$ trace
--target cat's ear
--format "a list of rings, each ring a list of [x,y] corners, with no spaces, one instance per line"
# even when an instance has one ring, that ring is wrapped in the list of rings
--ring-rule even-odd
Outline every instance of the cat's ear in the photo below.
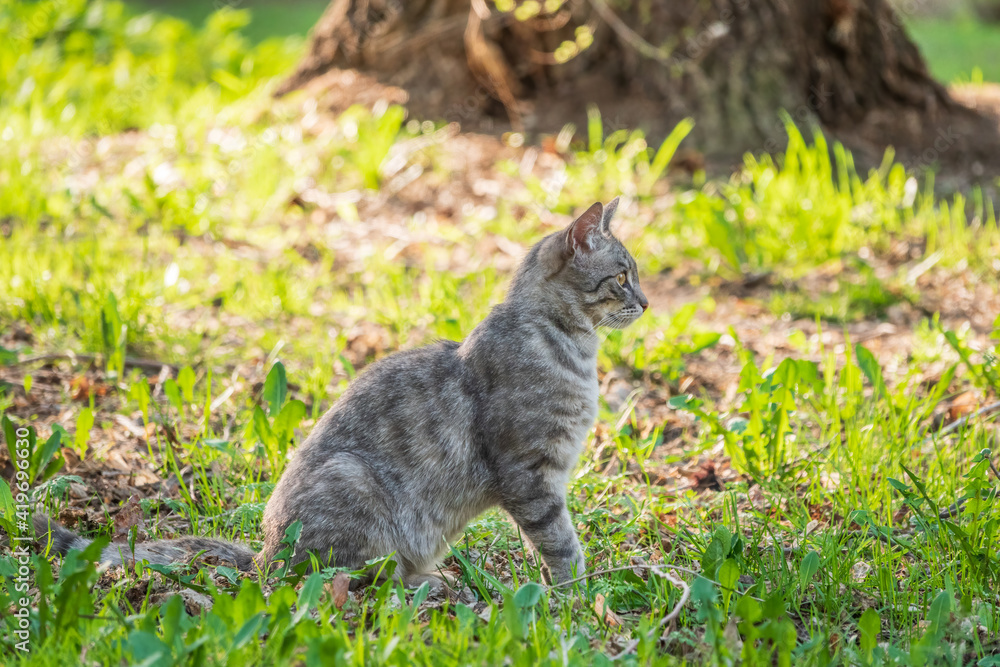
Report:
[[[616,197],[604,208],[601,223],[600,230],[603,235],[607,237],[611,236],[610,224],[617,209],[620,197]]]
[[[601,234],[602,221],[604,213],[602,203],[596,202],[566,229],[566,252],[571,255],[577,252],[589,252],[595,249]]]

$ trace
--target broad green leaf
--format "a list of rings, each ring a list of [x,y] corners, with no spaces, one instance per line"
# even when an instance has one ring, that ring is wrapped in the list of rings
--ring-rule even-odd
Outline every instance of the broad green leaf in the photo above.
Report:
[[[411,608],[409,617],[411,621],[413,616],[416,613],[419,607],[428,597],[430,588],[429,584],[426,580],[413,594],[412,600],[410,606]]]
[[[714,539],[719,541],[722,549],[722,556],[724,557],[729,555],[732,545],[732,533],[724,526],[718,526],[714,533]]]
[[[704,622],[710,620],[718,622],[722,619],[723,615],[722,611],[716,604],[717,592],[716,585],[704,577],[697,575],[691,585],[691,600],[697,605],[698,609],[696,617],[699,621]]]
[[[285,400],[287,393],[287,381],[285,368],[281,362],[277,361],[273,365],[270,370],[265,381],[263,392],[263,398],[268,404],[268,415],[272,417],[278,414]]]
[[[742,417],[735,417],[728,422],[728,429],[733,433],[740,435],[747,431],[750,421]]]
[[[867,660],[870,660],[872,652],[876,645],[878,636],[880,629],[880,618],[878,613],[872,608],[868,608],[862,615],[859,622],[860,638],[860,647]]]
[[[802,392],[803,385],[818,393],[823,391],[824,385],[817,363],[809,360],[799,360],[796,362],[797,368],[798,383]]]
[[[74,438],[74,447],[77,452],[82,458],[86,451],[89,441],[90,431],[94,424],[94,415],[91,409],[88,407],[81,410],[76,422],[76,432]]]
[[[16,508],[11,490],[8,484],[4,479],[0,478],[0,525],[4,526],[6,531],[12,534],[19,534],[19,531],[13,530],[15,518]]]
[[[234,568],[222,565],[216,566],[216,573],[220,575],[232,584],[236,584],[239,580],[240,575],[239,571]]]
[[[687,350],[691,355],[716,345],[721,338],[721,334],[713,332],[701,332],[693,334],[692,338],[691,349]]]
[[[302,524],[301,520],[296,520],[286,528],[282,543],[290,545],[294,545],[298,541],[302,531]]]
[[[776,619],[781,618],[786,613],[787,604],[783,590],[776,590],[769,596],[765,600],[762,606],[762,612],[765,618]]]
[[[804,591],[820,567],[821,563],[820,555],[815,551],[810,551],[803,559],[800,567],[799,578],[800,588]]]
[[[735,591],[741,572],[736,560],[730,558],[725,560],[719,568],[718,575],[718,580],[721,586],[721,591],[724,607],[728,609],[730,600]]]
[[[521,586],[514,595],[514,604],[519,608],[525,609],[535,606],[541,598],[544,588],[539,584],[532,582],[528,582]]]
[[[62,445],[62,430],[54,429],[51,435],[38,452],[35,462],[34,472],[35,478],[40,478],[45,471],[49,462]]]
[[[724,593],[727,588],[730,592],[735,590],[741,573],[739,566],[734,559],[730,558],[725,560],[720,567],[718,582],[722,585]]]
[[[667,400],[668,406],[674,409],[689,410],[699,407],[704,403],[690,394],[683,394],[681,395],[674,396]]]
[[[713,538],[706,549],[702,557],[701,564],[701,571],[706,575],[714,579],[716,576],[718,567],[724,559],[726,554],[721,543],[717,538]]]
[[[323,589],[323,578],[321,574],[317,572],[310,575],[303,585],[299,595],[296,607],[296,611],[292,618],[292,625],[297,624],[311,609],[316,607]]]
[[[911,494],[909,486],[893,478],[887,478],[887,480],[892,487],[901,493],[905,497]]]
[[[241,648],[257,638],[258,633],[265,620],[266,612],[263,611],[256,614],[244,623],[238,632],[234,635],[232,648],[237,649]]]
[[[178,385],[173,378],[168,378],[164,383],[163,388],[164,392],[167,396],[170,402],[178,412],[183,412],[184,403]]]
[[[272,443],[275,437],[271,426],[268,422],[266,416],[261,408],[258,406],[254,408],[252,419],[254,430],[259,440],[266,444]]]
[[[938,631],[947,623],[954,605],[951,595],[946,591],[942,591],[934,599],[928,612],[928,620],[932,623],[932,628]]]
[[[294,399],[285,404],[278,415],[273,422],[273,431],[278,434],[282,434],[286,438],[291,436],[293,430],[298,427],[307,414],[307,409],[304,402]],[[288,442],[283,442],[283,447]]]
[[[149,631],[137,630],[129,634],[125,648],[130,656],[130,663],[138,666],[149,667],[157,664],[170,655],[169,647],[158,637]]]
[[[751,623],[755,623],[762,618],[762,613],[761,604],[756,600],[748,595],[743,595],[736,604],[736,614],[746,621]]]
[[[150,398],[148,385],[144,379],[141,379],[131,384],[129,391],[129,395],[131,399],[136,401],[140,410],[144,416],[148,414],[148,407]]]
[[[874,355],[866,348],[861,343],[855,344],[855,352],[857,359],[858,365],[875,390],[877,396],[881,396],[886,394],[886,388],[883,379],[881,369]]]

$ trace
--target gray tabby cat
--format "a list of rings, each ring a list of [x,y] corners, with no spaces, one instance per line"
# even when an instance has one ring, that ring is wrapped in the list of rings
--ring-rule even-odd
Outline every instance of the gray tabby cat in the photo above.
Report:
[[[102,558],[114,564],[135,559],[161,564],[186,560],[201,552],[232,562],[241,569],[266,568],[283,547],[286,529],[298,519],[303,524],[294,559],[303,560],[310,549],[323,562],[356,569],[369,559],[395,554],[397,574],[408,586],[442,583],[431,572],[449,541],[459,536],[470,520],[496,504],[509,513],[542,556],[552,582],[584,574],[585,560],[566,505],[567,483],[598,410],[597,327],[623,328],[639,318],[649,304],[640,288],[635,261],[608,228],[618,200],[605,208],[597,202],[566,229],[548,236],[533,247],[517,271],[507,297],[462,343],[447,341],[391,355],[365,370],[321,420],[293,457],[270,498],[263,515],[264,549],[256,554],[245,546],[214,539],[186,538],[137,544],[134,555],[120,544],[106,548]],[[60,554],[90,542],[40,515],[35,520],[39,534],[52,530],[52,549]]]

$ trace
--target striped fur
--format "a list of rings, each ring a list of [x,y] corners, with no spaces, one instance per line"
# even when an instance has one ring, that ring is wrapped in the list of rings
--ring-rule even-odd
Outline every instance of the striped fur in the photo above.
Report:
[[[326,563],[355,568],[370,559],[394,553],[399,577],[411,585],[426,580],[449,541],[458,537],[472,518],[498,504],[512,516],[543,557],[550,579],[558,582],[583,573],[585,562],[565,500],[568,481],[598,411],[597,326],[625,327],[641,315],[648,304],[639,286],[635,261],[608,228],[618,200],[605,209],[599,202],[563,231],[548,236],[533,247],[517,271],[507,297],[462,343],[447,341],[391,355],[365,370],[321,420],[293,457],[268,502],[263,518],[264,548],[258,555],[244,547],[217,540],[186,538],[138,545],[134,558],[159,563],[184,560],[202,551],[245,569],[268,564],[281,549],[286,528],[296,520],[303,522],[297,555],[311,551]],[[53,523],[51,544],[57,553],[87,545],[88,541]],[[114,544],[103,556],[114,564],[134,557]]]

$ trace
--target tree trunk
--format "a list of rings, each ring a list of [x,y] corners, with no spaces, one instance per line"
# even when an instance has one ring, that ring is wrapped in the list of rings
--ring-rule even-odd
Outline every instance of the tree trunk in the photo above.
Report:
[[[682,117],[695,118],[694,142],[710,157],[781,149],[785,136],[780,110],[786,110],[796,121],[816,123],[860,154],[861,162],[878,161],[885,145],[895,145],[905,160],[926,165],[954,160],[992,165],[998,161],[998,124],[954,102],[943,87],[929,76],[925,63],[886,0],[567,0],[556,12],[521,21],[479,0],[333,0],[313,31],[310,52],[279,92],[285,93],[345,69],[357,70],[388,87],[417,117],[460,121],[467,130],[523,129],[531,133],[557,132],[568,122],[584,126],[588,105],[597,104],[607,131],[641,126],[654,140],[665,135]],[[560,62],[577,47],[587,47],[566,62]]]

